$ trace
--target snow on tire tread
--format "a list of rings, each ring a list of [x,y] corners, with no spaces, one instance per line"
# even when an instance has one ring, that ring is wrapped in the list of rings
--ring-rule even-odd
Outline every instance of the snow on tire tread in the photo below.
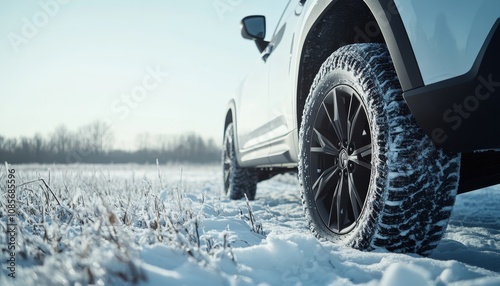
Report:
[[[308,111],[313,103],[312,95],[327,75],[339,69],[350,72],[358,80],[357,85],[361,87],[372,125],[372,142],[373,146],[372,163],[374,168],[365,207],[352,236],[345,243],[359,249],[385,248],[397,252],[412,252],[427,255],[437,244],[445,231],[452,209],[458,187],[460,160],[460,154],[448,154],[434,146],[433,142],[424,134],[412,116],[403,98],[401,89],[387,47],[382,44],[356,44],[342,47],[335,52],[325,61],[313,82],[310,94],[305,105],[303,120],[311,115]],[[302,198],[311,230],[318,236],[325,236],[317,228],[307,208],[306,199],[302,192]],[[299,160],[304,159],[302,138],[309,127],[303,123],[300,130],[301,143]],[[299,163],[299,174],[301,183],[303,184],[308,166]]]

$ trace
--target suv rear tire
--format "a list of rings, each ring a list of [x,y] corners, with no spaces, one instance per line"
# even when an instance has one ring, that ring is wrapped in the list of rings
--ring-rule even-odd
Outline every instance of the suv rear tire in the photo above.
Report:
[[[300,132],[299,177],[302,188],[302,200],[311,230],[318,236],[363,250],[382,248],[397,252],[409,252],[427,255],[437,245],[446,229],[458,188],[460,161],[460,154],[449,154],[437,148],[418,126],[403,98],[401,89],[387,47],[382,44],[355,44],[340,48],[325,61],[315,79],[305,105]]]
[[[236,155],[234,140],[234,128],[231,122],[226,128],[224,138],[222,157],[223,167],[223,174],[224,190],[230,199],[237,200],[242,198],[246,195],[249,200],[253,200],[255,199],[257,183],[257,176],[255,168],[243,168],[239,166]]]

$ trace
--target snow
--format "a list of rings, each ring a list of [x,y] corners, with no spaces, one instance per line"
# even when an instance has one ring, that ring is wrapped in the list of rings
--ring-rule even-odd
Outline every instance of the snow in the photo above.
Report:
[[[388,268],[383,276],[381,280],[381,285],[392,286],[399,286],[403,285],[410,286],[416,286],[431,285],[429,273],[424,269],[418,266],[412,265],[408,266],[404,264],[391,264]]]
[[[91,283],[100,285],[181,285],[500,285],[500,185],[459,196],[444,238],[429,257],[407,254],[390,253],[386,251],[363,252],[316,239],[309,231],[304,218],[296,176],[292,174],[281,175],[259,184],[255,201],[230,201],[223,194],[221,183],[221,167],[214,166],[181,166],[102,165],[28,165],[15,166],[18,184],[40,178],[44,179],[63,205],[59,207],[50,193],[38,181],[18,188],[19,210],[35,222],[20,218],[15,279],[8,277],[6,267],[7,253],[2,249],[1,258],[0,285],[83,285]],[[6,216],[0,216],[0,228],[5,227]],[[6,242],[5,231],[1,231],[0,239]],[[0,177],[5,182],[5,171]],[[1,186],[3,195],[7,186]]]

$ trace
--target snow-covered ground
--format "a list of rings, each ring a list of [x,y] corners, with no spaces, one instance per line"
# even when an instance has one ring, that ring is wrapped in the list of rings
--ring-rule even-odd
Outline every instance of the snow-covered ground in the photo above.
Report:
[[[1,183],[0,238],[2,242],[0,285],[83,285],[87,284],[108,285],[134,284],[145,285],[407,285],[500,285],[500,185],[459,196],[448,229],[442,242],[429,257],[389,253],[385,251],[362,252],[315,239],[306,227],[299,195],[296,175],[281,175],[258,185],[256,201],[230,201],[222,194],[220,166],[158,166],[123,165],[107,166],[96,165],[68,166],[30,165],[26,166],[10,166],[16,169],[18,222],[15,279],[8,276],[6,242],[6,185]],[[6,172],[1,170],[0,182],[6,182]]]

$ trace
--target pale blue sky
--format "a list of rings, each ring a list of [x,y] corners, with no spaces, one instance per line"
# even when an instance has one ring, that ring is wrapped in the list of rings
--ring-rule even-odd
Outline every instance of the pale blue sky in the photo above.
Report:
[[[268,16],[268,35],[272,34],[274,27],[287,0],[176,0],[148,0],[144,1],[118,0],[58,0],[25,1],[0,0],[0,98],[0,135],[9,137],[32,136],[37,132],[45,135],[53,131],[57,125],[64,124],[72,130],[98,119],[113,122],[115,142],[119,147],[133,147],[137,134],[148,132],[152,134],[180,134],[186,132],[195,132],[221,141],[224,113],[227,101],[234,93],[240,81],[258,57],[258,51],[252,42],[241,38],[239,22],[245,15],[262,14]]]

